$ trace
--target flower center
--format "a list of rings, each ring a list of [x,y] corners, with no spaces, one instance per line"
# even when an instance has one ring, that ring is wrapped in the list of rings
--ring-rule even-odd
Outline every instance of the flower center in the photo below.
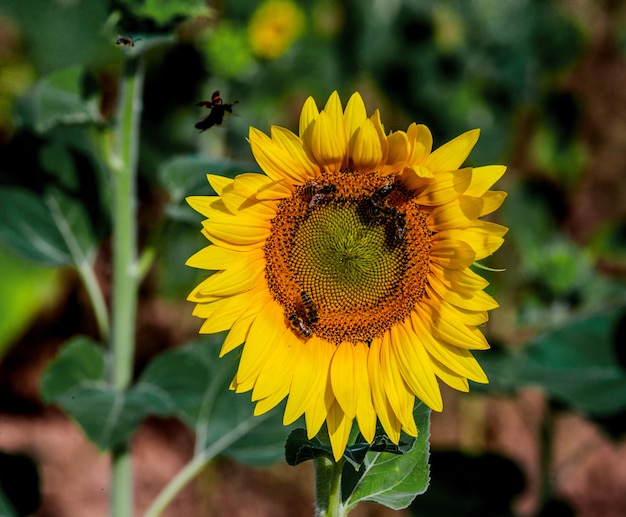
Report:
[[[426,226],[426,215],[414,201],[412,193],[387,177],[380,177],[377,173],[365,174],[352,171],[343,171],[339,173],[328,174],[297,188],[293,196],[280,203],[265,247],[267,280],[272,295],[284,307],[286,321],[298,336],[307,339],[313,334],[335,343],[365,341],[380,336],[393,325],[404,320],[423,295],[427,277],[431,233]]]

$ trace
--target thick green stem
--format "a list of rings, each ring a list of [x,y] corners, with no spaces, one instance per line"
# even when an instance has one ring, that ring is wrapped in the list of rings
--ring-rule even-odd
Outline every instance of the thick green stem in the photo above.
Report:
[[[345,460],[341,459],[338,463],[327,458],[323,457],[314,460],[315,467],[316,489],[316,517],[344,517],[347,513],[347,509],[342,505],[341,496],[341,477]]]
[[[131,58],[126,62],[119,103],[114,147],[110,162],[113,179],[113,277],[111,345],[112,357],[111,384],[116,390],[124,391],[129,388],[132,378],[139,272],[137,257],[136,199],[136,175],[143,78],[143,67],[139,58]],[[127,517],[133,514],[132,479],[132,469],[130,453],[126,445],[111,451],[112,471],[112,487],[111,516],[116,517]]]

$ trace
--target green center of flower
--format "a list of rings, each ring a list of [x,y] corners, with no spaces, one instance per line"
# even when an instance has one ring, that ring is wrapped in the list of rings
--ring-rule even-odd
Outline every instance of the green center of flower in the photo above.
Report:
[[[426,215],[414,201],[412,193],[400,185],[373,173],[366,175],[344,170],[297,188],[293,196],[281,202],[265,247],[267,281],[272,295],[284,308],[286,321],[296,335],[306,340],[314,334],[335,343],[369,341],[385,332],[393,325],[404,320],[424,293],[427,276],[431,234],[426,225]]]
[[[405,260],[402,246],[387,246],[389,226],[393,221],[383,224],[368,221],[366,210],[358,203],[349,201],[344,203],[337,202],[321,204],[312,208],[309,215],[296,229],[289,267],[298,278],[303,291],[309,293],[318,304],[330,309],[350,307],[354,310],[375,307],[394,292]]]

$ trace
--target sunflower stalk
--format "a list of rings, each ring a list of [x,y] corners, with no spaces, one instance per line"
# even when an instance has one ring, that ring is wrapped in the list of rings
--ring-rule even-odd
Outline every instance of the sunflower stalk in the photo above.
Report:
[[[315,467],[316,489],[316,517],[343,517],[347,515],[347,509],[342,505],[341,492],[341,483],[343,467],[345,462],[343,458],[337,462],[335,462],[325,457],[321,457],[314,461]]]
[[[138,57],[127,59],[124,69],[117,115],[117,124],[114,145],[110,158],[110,166],[112,174],[113,220],[113,276],[111,349],[112,357],[110,382],[115,389],[124,392],[129,388],[132,378],[139,272],[137,257],[136,200],[136,177],[143,78],[143,64]],[[132,479],[132,469],[130,452],[127,443],[111,451],[111,484],[112,488],[111,513],[112,517],[125,517],[133,514]]]

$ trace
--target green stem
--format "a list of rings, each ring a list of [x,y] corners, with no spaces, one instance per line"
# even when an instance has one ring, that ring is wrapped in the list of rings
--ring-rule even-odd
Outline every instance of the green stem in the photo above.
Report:
[[[200,473],[215,455],[213,448],[207,448],[200,453],[194,456],[192,460],[185,465],[185,466],[158,495],[145,513],[143,517],[158,517],[180,491],[196,476]]]
[[[335,462],[325,457],[314,460],[315,467],[316,489],[316,517],[343,517],[347,515],[347,508],[342,505],[341,496],[341,479],[343,468],[345,461],[342,457],[341,461]]]
[[[120,391],[126,391],[131,384],[132,376],[139,276],[137,258],[136,200],[135,190],[143,77],[143,66],[139,58],[130,58],[125,65],[117,117],[117,125],[113,152],[110,159],[113,182],[113,259],[112,327],[111,340],[112,360],[111,381],[112,387]],[[111,516],[116,517],[127,517],[133,514],[132,479],[132,467],[128,444],[111,450],[112,472],[112,487]]]

